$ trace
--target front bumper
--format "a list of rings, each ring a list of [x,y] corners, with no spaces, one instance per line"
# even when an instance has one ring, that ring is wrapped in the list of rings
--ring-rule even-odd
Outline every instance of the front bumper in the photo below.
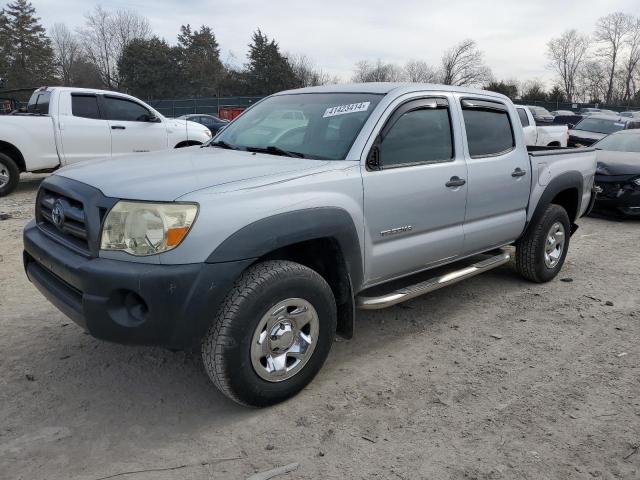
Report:
[[[603,190],[598,195],[596,201],[596,207],[602,209],[614,210],[625,215],[634,216],[640,216],[640,186],[637,186],[631,182],[631,179],[637,176],[624,176],[596,175],[595,184]]]
[[[32,221],[24,229],[24,266],[28,277],[43,295],[65,314],[95,337],[113,342],[163,346],[176,349],[189,348],[198,344],[216,314],[218,307],[236,279],[253,260],[212,264],[163,265],[129,262],[99,258],[89,258],[73,251],[50,238]]]

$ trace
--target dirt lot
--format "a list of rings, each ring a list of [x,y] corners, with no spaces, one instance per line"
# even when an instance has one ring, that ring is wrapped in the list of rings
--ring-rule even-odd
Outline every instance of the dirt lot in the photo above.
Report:
[[[0,222],[0,479],[213,479],[243,479],[256,472],[299,461],[299,469],[281,479],[585,479],[640,479],[640,222],[585,218],[574,238],[561,278],[547,285],[533,285],[522,280],[509,268],[503,268],[390,310],[359,314],[356,339],[336,342],[327,364],[309,388],[287,403],[264,410],[246,410],[225,399],[208,381],[196,355],[105,343],[88,336],[47,302],[26,279],[21,266],[21,229],[31,216],[38,177],[24,179],[17,193],[0,200],[0,209],[13,217]]]

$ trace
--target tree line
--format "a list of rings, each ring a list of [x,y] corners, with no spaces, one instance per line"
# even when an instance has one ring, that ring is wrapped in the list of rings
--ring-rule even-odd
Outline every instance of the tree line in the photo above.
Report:
[[[240,62],[231,56],[223,61],[220,46],[211,27],[203,25],[197,28],[188,24],[180,26],[173,44],[153,33],[148,19],[133,10],[108,10],[98,6],[85,14],[84,24],[72,30],[64,23],[54,24],[47,33],[29,0],[12,0],[0,12],[0,75],[4,89],[27,88],[50,84],[118,90],[143,98],[181,98],[197,96],[224,96],[265,95],[286,89],[340,82],[317,67],[308,56],[284,53],[276,41],[257,28],[250,37],[246,61]],[[436,66],[416,58],[400,66],[382,60],[357,62],[350,80],[356,82],[391,81],[423,82],[478,87],[503,93],[513,99],[640,105],[640,18],[618,12],[599,18],[592,33],[582,33],[572,28],[547,43],[548,68],[555,73],[555,83],[549,91],[538,78],[522,82],[511,79],[497,80],[485,62],[483,54],[474,40],[466,39],[445,50]]]

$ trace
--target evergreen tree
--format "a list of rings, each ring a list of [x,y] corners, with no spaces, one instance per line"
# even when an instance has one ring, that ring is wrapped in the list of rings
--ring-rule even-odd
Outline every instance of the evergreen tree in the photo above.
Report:
[[[225,74],[225,70],[220,59],[220,47],[213,32],[209,27],[202,25],[199,30],[193,31],[188,23],[187,25],[182,25],[178,37],[178,46],[180,50],[181,64],[186,81],[183,85],[185,94],[199,96],[217,96]]]
[[[31,3],[26,0],[15,0],[7,5],[0,20],[0,38],[6,71],[1,73],[6,74],[8,87],[13,88],[31,87],[50,82],[53,78],[54,66],[54,55],[51,43]]]
[[[250,94],[255,95],[265,95],[295,87],[297,82],[296,76],[289,62],[285,56],[281,54],[278,44],[273,39],[271,40],[258,29],[252,36],[252,42],[249,46],[248,60],[249,60],[245,74],[247,78],[247,86]]]
[[[134,96],[150,99],[171,97],[182,95],[185,79],[181,71],[178,58],[180,54],[179,47],[171,47],[163,40],[155,36],[150,39],[134,39],[125,48],[118,64],[118,69],[120,76],[121,87]]]

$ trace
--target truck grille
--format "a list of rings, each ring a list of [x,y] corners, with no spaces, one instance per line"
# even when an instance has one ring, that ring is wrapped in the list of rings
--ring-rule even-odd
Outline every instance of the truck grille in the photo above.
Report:
[[[39,222],[40,228],[52,236],[61,240],[65,243],[82,251],[82,253],[89,253],[88,237],[89,238],[84,207],[82,202],[68,196],[45,188],[41,188],[38,198],[36,212]]]

